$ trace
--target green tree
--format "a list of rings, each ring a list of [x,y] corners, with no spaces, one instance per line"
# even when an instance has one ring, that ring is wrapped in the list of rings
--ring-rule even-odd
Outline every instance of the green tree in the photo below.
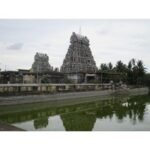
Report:
[[[128,78],[128,83],[131,84],[135,84],[133,85],[137,84],[135,85],[139,84],[143,84],[144,76],[146,72],[145,70],[146,68],[144,66],[143,62],[140,60],[136,61],[134,58],[130,60],[128,64],[128,76],[127,74]]]
[[[128,64],[128,69],[131,70],[132,68],[132,62],[130,60]]]
[[[113,69],[113,66],[111,62],[109,62],[108,65],[108,69],[111,70]]]
[[[108,71],[106,72],[111,71],[113,70],[113,66],[111,62],[107,63],[109,64],[103,63],[100,65],[100,71],[106,71],[104,72]]]
[[[137,61],[138,74],[141,78],[142,75],[143,77],[146,72],[145,71],[146,68],[144,66],[142,61],[140,60]]]
[[[102,63],[100,66],[100,71],[108,71],[109,69],[106,63]]]
[[[116,67],[115,67],[117,72],[126,73],[127,71],[127,66],[120,60],[116,63]]]

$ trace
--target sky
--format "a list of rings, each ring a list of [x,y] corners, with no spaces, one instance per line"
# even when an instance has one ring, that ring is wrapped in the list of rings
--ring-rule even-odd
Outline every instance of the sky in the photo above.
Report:
[[[142,60],[149,73],[150,71],[150,20],[115,20],[87,19],[89,20],[83,19],[70,19],[66,20],[60,19],[42,19],[36,20],[32,19],[28,20],[22,19],[24,20],[6,19],[0,19],[0,69],[5,70],[30,69],[34,60],[34,56],[36,52],[46,53],[49,57],[49,63],[54,67],[60,67],[67,52],[70,44],[70,37],[73,32],[79,33],[81,27],[81,34],[88,37],[90,41],[90,47],[93,55],[96,62],[97,67],[99,67],[101,63],[107,63],[111,62],[114,66],[118,60],[122,60],[126,65],[130,59],[134,58],[137,60]]]

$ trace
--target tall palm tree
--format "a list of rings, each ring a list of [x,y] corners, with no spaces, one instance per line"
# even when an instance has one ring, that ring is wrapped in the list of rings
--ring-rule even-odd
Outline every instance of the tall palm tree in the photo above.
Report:
[[[100,66],[100,70],[103,71],[108,71],[109,69],[106,63],[102,63]]]
[[[133,57],[131,60],[132,67],[134,67],[136,65],[136,61]]]
[[[116,71],[119,72],[126,73],[127,71],[127,67],[121,60],[117,62],[116,67]]]
[[[130,60],[128,64],[128,81],[132,84],[139,84],[143,83],[141,82],[143,77],[144,77],[145,73],[145,69],[142,61],[140,60],[136,61],[134,58]]]
[[[140,60],[137,61],[138,74],[139,76],[143,76],[145,73],[145,68],[142,61]]]
[[[128,64],[128,68],[131,72],[132,66],[132,64],[131,59]]]
[[[113,66],[111,62],[109,62],[108,65],[109,70],[112,70],[113,68]]]

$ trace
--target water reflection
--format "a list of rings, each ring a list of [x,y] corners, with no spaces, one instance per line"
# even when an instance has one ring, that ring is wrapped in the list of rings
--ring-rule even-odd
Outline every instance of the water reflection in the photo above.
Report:
[[[92,130],[96,120],[96,115],[92,114],[88,114],[87,112],[82,112],[80,113],[74,113],[61,115],[61,118],[63,122],[64,128],[65,126],[66,131],[90,131]]]
[[[41,118],[35,119],[34,122],[34,127],[35,129],[46,128],[48,124],[48,118],[47,117],[43,117]]]
[[[8,123],[14,124],[17,126],[22,127],[23,122],[32,122],[34,130],[38,130],[42,129],[49,130],[54,130],[57,125],[58,127],[58,123],[58,122],[54,124],[54,126],[50,128],[50,124],[49,122],[50,118],[54,117],[56,121],[58,119],[54,116],[59,115],[62,123],[60,123],[60,119],[59,121],[59,125],[60,124],[63,124],[64,128],[61,127],[61,130],[71,131],[80,131],[103,130],[108,130],[108,128],[111,130],[150,130],[150,127],[146,124],[150,123],[150,109],[149,105],[150,101],[150,96],[135,96],[137,97],[122,99],[114,99],[114,98],[110,100],[100,101],[90,103],[80,104],[72,106],[54,107],[49,107],[36,109],[36,111],[31,110],[18,112],[17,113],[13,112],[6,113],[2,115],[1,113],[0,118],[0,119]],[[28,126],[26,126],[25,130],[29,130]],[[56,129],[59,130],[59,127]],[[144,118],[147,117],[146,119]]]

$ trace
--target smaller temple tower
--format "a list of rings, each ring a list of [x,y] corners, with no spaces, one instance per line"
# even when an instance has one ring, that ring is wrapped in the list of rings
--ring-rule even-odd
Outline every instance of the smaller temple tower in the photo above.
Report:
[[[52,67],[49,63],[49,58],[47,54],[39,53],[37,52],[35,56],[34,57],[34,63],[32,65],[31,72],[37,72],[41,73],[51,71],[52,69]]]

